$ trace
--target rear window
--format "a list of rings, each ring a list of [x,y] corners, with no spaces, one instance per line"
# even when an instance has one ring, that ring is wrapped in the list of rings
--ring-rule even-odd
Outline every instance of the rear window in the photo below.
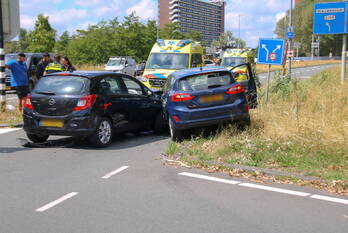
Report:
[[[232,84],[234,81],[230,73],[228,72],[216,72],[212,73],[204,74],[192,76],[179,80],[178,87],[179,85],[179,90],[186,91],[196,91],[203,90],[220,87]]]
[[[40,94],[63,95],[79,95],[87,93],[89,88],[90,80],[86,78],[73,76],[48,76],[40,79],[38,83],[36,85],[34,91],[34,93]]]

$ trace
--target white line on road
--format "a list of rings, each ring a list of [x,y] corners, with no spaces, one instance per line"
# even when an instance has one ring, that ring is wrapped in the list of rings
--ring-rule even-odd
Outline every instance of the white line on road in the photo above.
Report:
[[[3,134],[15,131],[20,130],[20,128],[2,128],[4,129],[0,128],[0,134]]]
[[[276,188],[268,186],[260,185],[249,183],[240,183],[239,186],[247,187],[252,188],[260,189],[270,191],[276,192],[293,195],[305,197],[310,195],[310,193],[301,192],[290,190],[278,188]]]
[[[78,192],[73,192],[69,193],[52,202],[49,203],[37,209],[36,208],[36,212],[43,212],[59,204],[68,199],[73,197],[74,196],[78,194]]]
[[[348,200],[337,198],[327,196],[317,195],[313,195],[309,197],[312,198],[322,200],[333,202],[344,204],[347,204],[348,206]]]
[[[201,175],[192,173],[182,172],[183,173],[179,173],[179,175],[191,177],[196,178],[203,179],[211,181],[222,182],[220,183],[234,184],[232,185],[236,184],[239,184],[240,182],[232,180],[223,179],[209,176]]]
[[[128,168],[128,166],[123,166],[119,168],[118,169],[111,172],[107,174],[100,178],[104,179],[107,179],[118,173],[119,173]]]

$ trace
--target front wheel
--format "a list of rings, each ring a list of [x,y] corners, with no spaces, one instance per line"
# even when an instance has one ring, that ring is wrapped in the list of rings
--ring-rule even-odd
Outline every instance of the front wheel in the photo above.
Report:
[[[181,130],[176,129],[174,123],[170,117],[169,122],[169,124],[170,134],[172,141],[178,142],[182,140],[183,138],[183,131]]]
[[[27,137],[34,143],[42,143],[46,141],[47,141],[47,140],[49,136],[50,135],[40,135],[27,133]]]
[[[99,123],[96,130],[90,138],[91,143],[96,147],[105,147],[109,145],[111,143],[112,139],[112,126],[111,121],[107,118],[102,118]]]

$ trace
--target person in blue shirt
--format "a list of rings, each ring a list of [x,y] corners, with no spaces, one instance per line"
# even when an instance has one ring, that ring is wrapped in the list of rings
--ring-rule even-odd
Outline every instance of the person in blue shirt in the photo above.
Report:
[[[10,78],[12,88],[13,87],[15,87],[17,95],[18,95],[18,105],[19,111],[22,111],[23,107],[23,102],[27,96],[29,92],[29,81],[27,72],[28,72],[27,66],[25,62],[26,57],[24,53],[19,53],[18,56],[17,60],[12,60],[6,63],[5,67],[9,69],[10,69],[11,73],[11,80]]]

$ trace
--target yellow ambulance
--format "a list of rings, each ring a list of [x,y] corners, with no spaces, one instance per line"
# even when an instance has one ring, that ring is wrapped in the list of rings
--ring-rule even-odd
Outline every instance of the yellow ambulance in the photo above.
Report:
[[[149,55],[141,81],[148,87],[154,91],[161,91],[164,84],[169,74],[178,70],[196,67],[200,67],[204,66],[203,52],[203,48],[200,43],[189,40],[168,40],[158,39],[154,45]]]
[[[221,65],[225,67],[230,70],[234,67],[248,62],[247,59],[251,50],[252,49],[227,49],[224,54],[222,60]],[[247,80],[248,76],[246,75],[247,71],[245,67],[243,66],[232,71],[239,74],[236,79],[236,81],[240,81]]]

